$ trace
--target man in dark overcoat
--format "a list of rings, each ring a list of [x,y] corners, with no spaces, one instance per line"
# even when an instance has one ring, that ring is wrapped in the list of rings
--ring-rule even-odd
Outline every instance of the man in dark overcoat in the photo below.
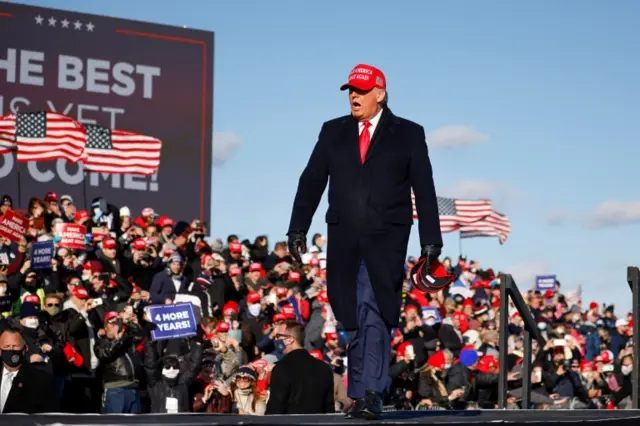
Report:
[[[414,122],[395,116],[387,105],[386,79],[382,71],[370,65],[360,64],[355,67],[341,90],[348,90],[351,113],[324,123],[308,163],[300,178],[288,232],[290,253],[297,259],[306,251],[307,232],[326,186],[329,181],[327,224],[327,288],[330,304],[336,317],[348,331],[348,396],[356,402],[346,415],[351,418],[377,419],[381,414],[383,399],[390,385],[389,370],[391,350],[391,330],[399,324],[404,267],[413,216],[411,193],[413,188],[419,221],[419,232],[422,254],[430,264],[440,255],[442,244],[437,202],[424,128]]]

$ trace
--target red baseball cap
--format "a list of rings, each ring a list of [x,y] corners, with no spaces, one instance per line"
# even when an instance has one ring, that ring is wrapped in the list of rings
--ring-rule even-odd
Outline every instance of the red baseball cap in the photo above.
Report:
[[[352,70],[349,76],[349,81],[341,86],[340,90],[342,91],[353,88],[365,91],[369,91],[376,87],[386,90],[386,79],[382,71],[370,65],[364,64],[357,64]]]

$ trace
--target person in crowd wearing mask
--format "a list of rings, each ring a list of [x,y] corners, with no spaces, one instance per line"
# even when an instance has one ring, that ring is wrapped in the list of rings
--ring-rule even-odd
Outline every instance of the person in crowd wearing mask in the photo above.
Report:
[[[107,414],[125,413],[130,414],[139,414],[141,410],[141,404],[138,389],[142,374],[142,370],[138,352],[136,350],[136,337],[141,338],[141,329],[132,322],[124,326],[118,312],[107,312],[105,319],[105,336],[97,340],[93,349],[102,366],[102,376],[104,391],[104,395],[102,399],[102,413]]]
[[[332,413],[335,409],[333,372],[327,364],[315,358],[303,348],[304,338],[303,326],[298,323],[289,321],[281,332],[277,334],[276,340],[285,356],[277,363],[272,372],[270,394],[265,414],[311,414]]]
[[[19,329],[9,328],[0,333],[0,350],[2,362],[2,370],[0,374],[0,412],[4,414],[11,413],[22,413],[31,414],[60,412],[59,400],[55,397],[56,393],[53,377],[48,373],[31,365],[25,360],[26,352],[26,345]]]
[[[611,395],[608,408],[616,407],[627,397],[631,396],[633,388],[631,380],[631,374],[633,371],[633,348],[623,350],[621,354],[621,360],[620,371],[618,379],[618,383],[620,383],[620,388]]]
[[[27,362],[34,364],[48,372],[49,374],[53,374],[53,364],[49,358],[54,347],[54,342],[44,332],[40,327],[39,317],[40,313],[34,304],[26,302],[22,305],[19,316],[19,322],[23,337],[27,347],[26,358]],[[58,355],[62,355],[60,352]]]
[[[447,407],[449,404],[449,396],[458,397],[464,393],[459,390],[449,395],[444,381],[446,368],[446,359],[443,351],[438,351],[428,358],[426,365],[419,371],[418,388],[418,394],[420,398],[418,406],[422,408],[426,408],[431,409],[435,406],[440,407]]]
[[[218,386],[220,393],[224,396],[231,395],[233,406],[232,411],[240,415],[265,415],[266,405],[264,398],[259,394],[257,386],[257,373],[250,367],[243,365],[235,375],[232,383],[230,387],[220,384]]]
[[[601,399],[603,395],[609,393],[608,385],[600,373],[591,362],[584,359],[580,362],[579,367],[580,375],[589,400],[588,408],[602,408]]]
[[[202,369],[194,381],[191,387],[191,392],[194,396],[193,401],[193,412],[222,413],[231,413],[232,409],[232,399],[227,385],[221,380],[216,377],[216,371],[215,360],[205,354],[202,364]]]
[[[597,332],[592,333],[587,339],[585,351],[585,358],[590,361],[593,361],[594,357],[600,354],[604,347],[605,350],[611,341],[611,335],[610,331],[606,328],[603,321],[600,320],[596,322]]]
[[[13,314],[18,315],[20,311],[20,307],[26,297],[33,295],[38,297],[42,303],[45,296],[44,291],[41,286],[40,280],[36,271],[32,270],[30,261],[26,260],[20,269],[20,271],[9,278],[8,287],[9,294],[10,294],[13,301],[13,306],[12,310]]]
[[[453,402],[454,409],[464,409],[465,407],[458,403],[461,401],[475,401],[476,399],[474,382],[479,358],[476,350],[466,349],[461,351],[458,363],[454,364],[447,372],[445,379],[445,384],[450,394],[458,389],[462,389],[464,393],[462,397]]]
[[[149,291],[152,304],[162,304],[173,303],[176,294],[184,293],[188,293],[189,283],[186,277],[182,274],[183,270],[183,259],[179,254],[173,254],[170,259],[167,269],[158,273],[154,277]]]
[[[570,366],[572,355],[572,351],[568,348],[564,339],[552,339],[545,345],[544,350],[551,362],[547,362],[545,370],[544,379],[547,390],[552,397],[557,400],[564,400],[563,407],[568,408],[572,398],[577,398],[586,403],[588,399],[586,391],[579,376],[571,370]]]
[[[189,392],[189,388],[200,370],[202,360],[203,346],[196,338],[192,339],[190,352],[182,364],[176,355],[169,353],[160,358],[159,351],[156,346],[158,342],[153,342],[150,338],[145,341],[144,352],[144,366],[148,383],[148,389],[151,402],[151,413],[182,413],[191,411],[191,400]]]

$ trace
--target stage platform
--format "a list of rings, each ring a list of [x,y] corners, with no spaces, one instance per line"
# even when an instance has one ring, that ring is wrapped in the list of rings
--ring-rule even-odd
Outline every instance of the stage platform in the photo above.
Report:
[[[88,425],[182,426],[247,425],[344,425],[370,423],[378,425],[422,425],[447,424],[472,425],[503,423],[528,426],[543,425],[549,426],[554,424],[571,425],[584,423],[590,426],[629,426],[640,425],[640,410],[617,410],[613,411],[595,410],[555,410],[551,411],[533,410],[476,410],[472,411],[416,411],[386,412],[381,420],[370,422],[359,420],[348,420],[340,415],[297,415],[275,416],[244,416],[209,414],[153,415],[68,415],[60,414],[38,415],[15,415],[9,414],[0,416],[0,424],[15,426],[36,426]]]

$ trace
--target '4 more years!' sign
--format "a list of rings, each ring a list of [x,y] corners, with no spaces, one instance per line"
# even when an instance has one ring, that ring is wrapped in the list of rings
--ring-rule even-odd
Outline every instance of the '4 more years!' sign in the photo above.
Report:
[[[152,336],[153,340],[162,340],[184,338],[193,336],[197,334],[197,325],[193,305],[190,303],[175,303],[177,304],[157,305],[150,305],[146,309],[151,322],[157,326],[152,332]]]

